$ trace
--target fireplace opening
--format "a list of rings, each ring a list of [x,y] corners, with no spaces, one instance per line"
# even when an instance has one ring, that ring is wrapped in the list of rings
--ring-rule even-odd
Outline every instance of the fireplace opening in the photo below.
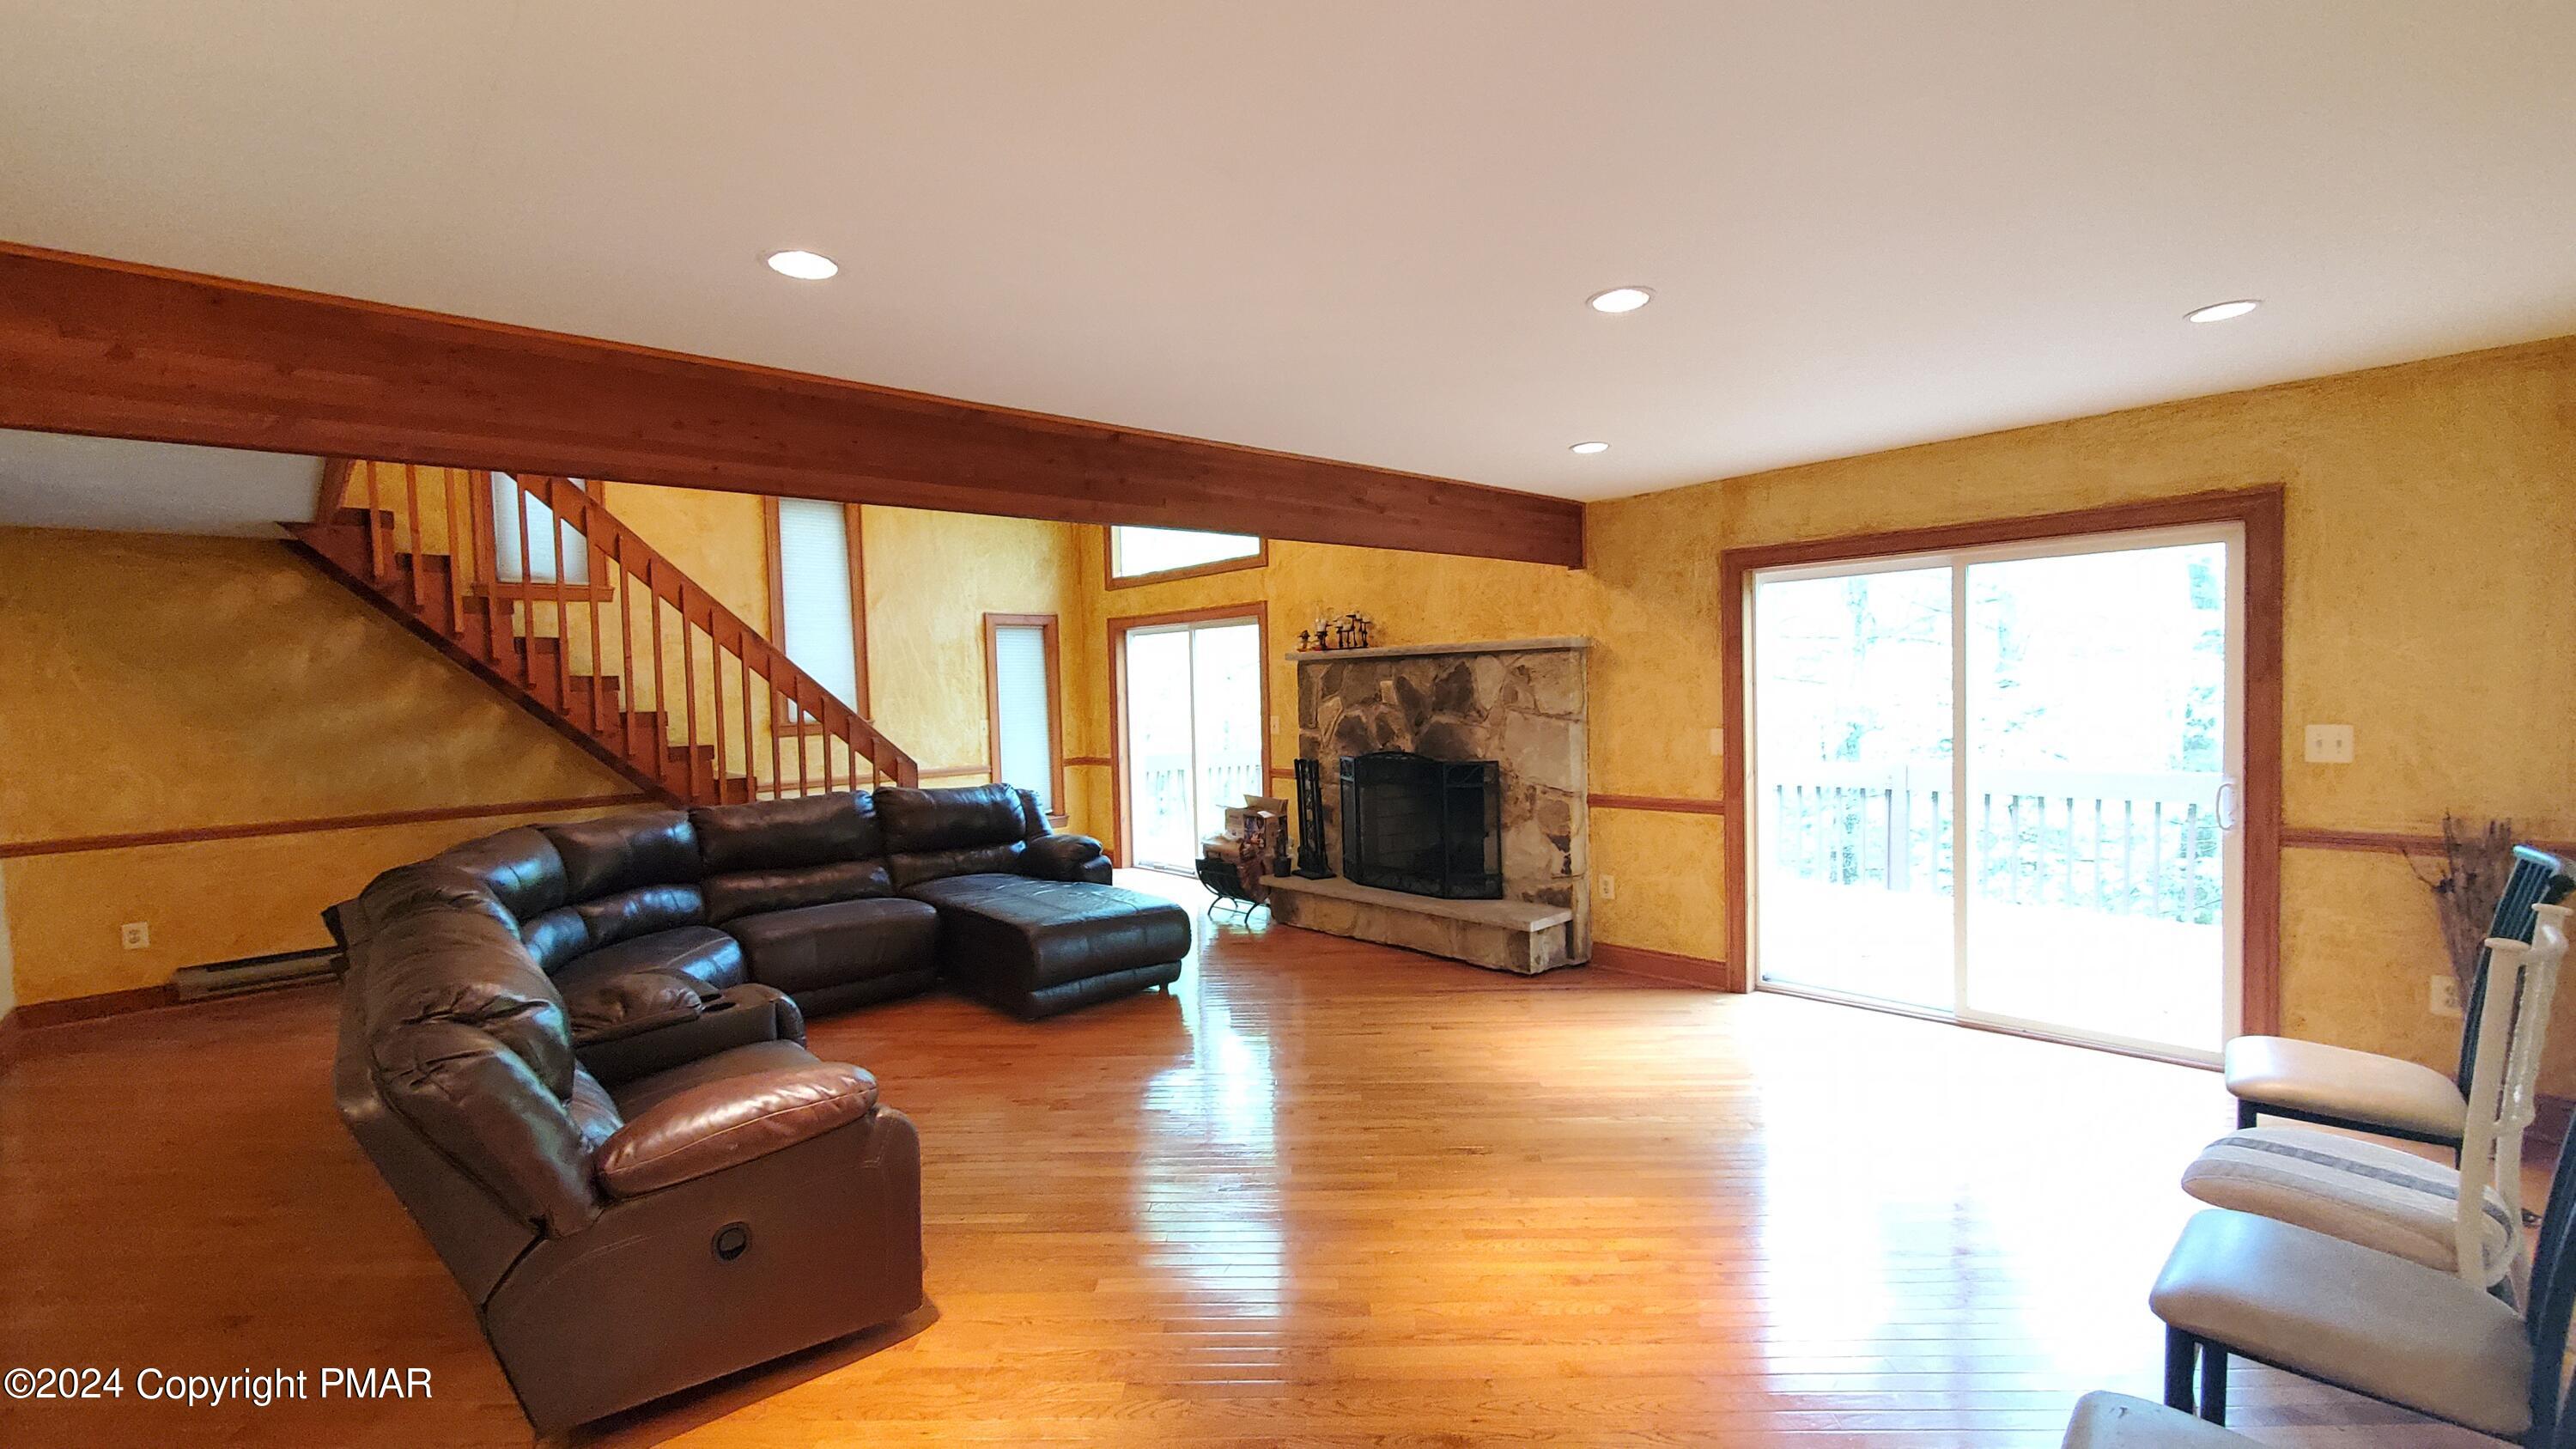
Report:
[[[1378,751],[1340,759],[1342,856],[1345,876],[1357,884],[1449,899],[1501,899],[1502,892],[1499,764],[1493,761],[1442,761],[1407,751]]]

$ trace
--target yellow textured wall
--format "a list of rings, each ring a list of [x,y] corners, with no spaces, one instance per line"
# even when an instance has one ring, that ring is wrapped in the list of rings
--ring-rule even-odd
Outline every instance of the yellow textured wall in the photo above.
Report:
[[[1605,793],[1722,795],[1723,763],[1706,753],[1706,729],[1719,723],[1717,555],[1723,548],[2042,512],[2224,488],[2284,484],[2287,500],[2285,740],[2252,744],[2284,751],[2287,822],[2294,826],[2424,832],[2445,814],[2509,817],[2539,839],[2576,835],[2576,737],[2563,725],[2576,705],[2576,536],[2576,338],[2215,397],[1755,475],[1595,506],[1587,511],[1595,600],[1593,781]],[[2458,1027],[2426,1010],[2427,977],[2442,969],[2427,893],[2400,858],[2292,849],[2284,859],[2284,1024],[2292,1033],[2450,1065]],[[1648,827],[1596,811],[1595,870],[1618,878],[1619,899],[1599,904],[1600,938],[1715,957],[1723,954],[1719,821]],[[2359,756],[2349,767],[2307,765],[2298,742],[2305,722],[2352,723]],[[2576,1041],[2562,1032],[2551,1070],[2557,1090],[2576,1086]]]
[[[0,528],[0,677],[12,681],[0,708],[0,842],[10,843],[623,793],[632,788],[272,542]],[[469,822],[11,859],[1,863],[19,1000],[41,1001],[162,982],[175,965],[314,946],[322,936],[315,913],[375,871],[418,856],[420,841],[464,839],[500,823]],[[116,926],[139,919],[152,925],[150,950],[122,950]]]
[[[631,793],[631,786],[272,542],[0,528],[0,676],[17,682],[0,706],[0,844]],[[162,983],[174,967],[322,946],[318,912],[383,869],[516,822],[506,816],[11,858],[0,863],[17,1001],[44,1001]],[[987,764],[981,619],[984,611],[1060,614],[1068,685],[1090,666],[1071,525],[870,508],[865,526],[878,723],[926,766],[970,766],[933,784],[973,783]],[[755,627],[767,629],[769,559],[758,497],[612,483],[602,498],[620,518]],[[439,473],[422,470],[423,508],[438,542]],[[712,738],[712,686],[700,654],[700,738]],[[119,925],[150,922],[150,948],[123,950]],[[1071,828],[1105,830],[1073,788]],[[587,610],[573,608],[576,665],[587,657]],[[756,709],[755,761],[766,774],[766,708]],[[638,658],[639,698],[651,704],[652,666]],[[393,508],[399,470],[388,471],[380,501]]]

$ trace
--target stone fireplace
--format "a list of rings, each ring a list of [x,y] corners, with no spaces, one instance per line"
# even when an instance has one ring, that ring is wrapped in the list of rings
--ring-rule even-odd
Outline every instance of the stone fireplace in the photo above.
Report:
[[[1342,761],[1398,750],[1453,763],[1492,761],[1499,767],[1501,901],[1438,900],[1329,882],[1330,909],[1292,883],[1283,920],[1525,972],[1584,962],[1589,955],[1586,638],[1547,638],[1293,654],[1298,676],[1299,754],[1322,765],[1325,855],[1343,873]],[[1516,925],[1536,938],[1526,943],[1483,939]],[[1375,919],[1382,912],[1423,914],[1422,922]]]

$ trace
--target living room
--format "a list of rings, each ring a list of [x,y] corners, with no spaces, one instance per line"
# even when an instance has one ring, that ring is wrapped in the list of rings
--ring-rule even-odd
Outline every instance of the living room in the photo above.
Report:
[[[1900,14],[1645,6],[1612,38],[1583,9],[1534,1],[1467,15],[1431,8],[805,11],[756,35],[714,16],[268,6],[243,22],[125,3],[10,15],[0,307],[0,1222],[2,1442],[2406,1444],[2569,1443],[2550,1364],[2576,1292],[2551,1191],[2576,1087],[2576,1035],[2549,1032],[2563,854],[2576,846],[2568,508],[2576,482],[2576,277],[2564,255],[2575,28],[2553,11],[2195,9],[2081,17],[1971,3]]]

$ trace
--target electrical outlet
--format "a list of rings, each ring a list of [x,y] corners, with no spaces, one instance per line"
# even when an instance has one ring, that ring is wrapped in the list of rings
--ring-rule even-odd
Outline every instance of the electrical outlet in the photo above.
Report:
[[[123,924],[120,929],[122,947],[127,950],[140,950],[150,947],[150,930],[147,922],[133,922]]]
[[[2460,1019],[2464,1014],[2457,978],[2449,974],[2431,976],[2429,983],[2429,1010],[2435,1017]]]
[[[1604,900],[1616,899],[1616,886],[1614,877],[1607,874],[1603,874],[1598,877],[1600,898]]]
[[[2349,765],[2354,759],[2354,728],[2347,724],[2309,724],[2305,731],[2305,758],[2308,763]]]

